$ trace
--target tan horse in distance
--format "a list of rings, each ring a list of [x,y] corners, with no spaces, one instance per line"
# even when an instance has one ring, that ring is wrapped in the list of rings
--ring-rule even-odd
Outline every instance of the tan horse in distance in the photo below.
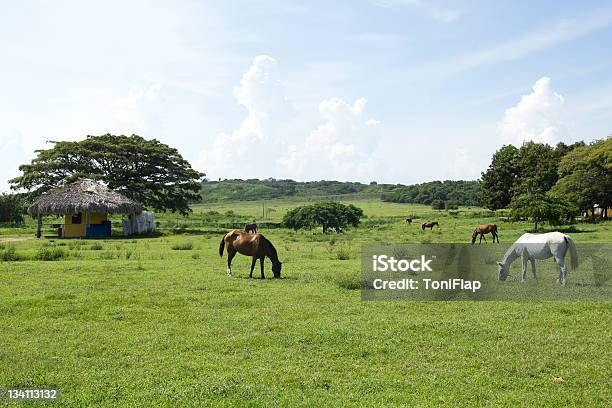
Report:
[[[231,264],[232,260],[237,253],[252,257],[252,261],[249,278],[252,278],[253,271],[258,258],[260,260],[261,274],[261,279],[265,279],[264,272],[264,258],[267,256],[272,262],[272,271],[275,278],[280,278],[282,265],[278,258],[277,251],[270,241],[261,234],[251,234],[237,230],[230,230],[221,240],[219,248],[219,253],[222,258],[224,249],[227,248],[228,259],[227,263],[228,267],[227,272],[228,277],[232,277]]]
[[[478,235],[480,235],[479,245],[484,237],[485,243],[487,243],[486,239],[485,234],[491,233],[493,237],[493,243],[495,243],[496,238],[499,244],[499,238],[497,232],[497,224],[483,224],[477,226],[473,232],[472,237],[472,244],[474,244]]]
[[[425,230],[425,228],[430,228],[430,230],[433,230],[434,225],[439,227],[439,223],[436,221],[427,221],[422,224],[422,230]]]

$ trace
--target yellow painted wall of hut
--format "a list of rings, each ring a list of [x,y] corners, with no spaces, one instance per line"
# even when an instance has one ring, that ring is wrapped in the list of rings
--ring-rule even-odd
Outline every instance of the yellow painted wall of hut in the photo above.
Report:
[[[63,238],[69,238],[86,237],[86,213],[73,214],[75,215],[69,214],[65,215],[64,222]],[[90,215],[90,224],[100,224],[107,220],[107,214],[95,213],[93,211]]]

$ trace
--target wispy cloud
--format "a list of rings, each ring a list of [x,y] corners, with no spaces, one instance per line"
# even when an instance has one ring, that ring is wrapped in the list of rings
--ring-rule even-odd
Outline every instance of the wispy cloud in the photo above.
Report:
[[[448,60],[435,62],[422,67],[423,72],[438,75],[451,75],[484,65],[500,62],[516,60],[534,52],[587,35],[593,32],[612,25],[612,12],[600,12],[582,18],[561,20],[551,25],[547,25],[517,37],[485,49]]]
[[[370,0],[370,3],[376,6],[386,8],[409,7],[413,7],[424,12],[436,20],[444,22],[451,22],[459,18],[464,13],[460,10],[443,6],[430,1],[414,0]]]

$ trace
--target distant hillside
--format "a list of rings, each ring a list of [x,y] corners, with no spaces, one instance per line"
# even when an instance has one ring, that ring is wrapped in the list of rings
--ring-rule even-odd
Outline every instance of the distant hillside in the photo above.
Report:
[[[480,183],[477,181],[435,181],[413,185],[396,187],[390,190],[384,191],[381,196],[382,201],[405,203],[431,204],[435,201],[441,201],[445,203],[453,203],[457,205],[477,206],[481,205],[480,195],[482,190]]]
[[[366,184],[355,182],[323,181],[299,182],[288,180],[267,179],[263,180],[253,179],[247,180],[234,179],[219,181],[205,181],[202,185],[202,202],[208,202],[265,200],[278,198],[309,197],[327,197],[340,198],[344,196],[354,198],[365,197],[379,197],[384,201],[408,203],[430,204],[435,200],[449,201],[461,205],[478,205],[477,195],[480,191],[480,184],[476,181],[436,181],[416,185]]]

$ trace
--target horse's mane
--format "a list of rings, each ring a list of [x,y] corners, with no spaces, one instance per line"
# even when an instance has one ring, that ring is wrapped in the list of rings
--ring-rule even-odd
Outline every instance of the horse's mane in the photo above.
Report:
[[[273,244],[272,244],[270,240],[268,240],[265,236],[261,235],[261,237],[263,240],[269,247],[272,254],[276,260],[277,262],[278,260],[278,256],[277,251]]]

